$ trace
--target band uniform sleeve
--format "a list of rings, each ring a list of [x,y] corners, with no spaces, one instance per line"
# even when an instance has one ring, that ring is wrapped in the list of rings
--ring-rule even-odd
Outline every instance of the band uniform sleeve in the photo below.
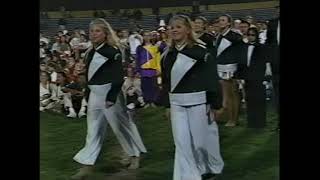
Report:
[[[89,98],[90,90],[88,86],[87,85],[84,92],[84,96],[87,102],[88,102]]]
[[[107,95],[106,100],[114,103],[116,102],[118,95],[121,90],[122,85],[124,81],[123,78],[124,78],[123,74],[122,61],[122,57],[120,51],[117,51],[112,60],[113,67],[112,80],[111,84],[111,88]]]
[[[161,70],[162,88],[160,92],[160,100],[161,100],[160,104],[165,107],[168,108],[170,108],[169,97],[169,87],[170,89],[169,83],[170,83],[167,73],[166,74],[167,70],[165,68],[165,55],[161,60]],[[165,53],[167,53],[166,51]]]
[[[207,64],[205,67],[208,68],[205,72],[206,72],[206,77],[210,77],[208,79],[209,82],[207,84],[207,103],[210,104],[212,110],[213,109],[220,109],[222,106],[222,91],[221,86],[219,82],[219,79],[217,69],[217,63],[214,57],[209,53],[207,53],[206,57],[205,55],[205,60]]]
[[[238,44],[238,48],[236,53],[237,53],[237,70],[234,74],[234,78],[237,79],[244,79],[245,74],[245,70],[247,66],[247,48],[246,44],[241,42],[241,43]]]

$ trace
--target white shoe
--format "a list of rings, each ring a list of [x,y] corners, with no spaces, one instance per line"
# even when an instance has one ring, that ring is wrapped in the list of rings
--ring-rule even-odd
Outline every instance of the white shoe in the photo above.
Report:
[[[86,110],[86,106],[82,106],[80,110],[78,111],[82,112],[85,112]]]
[[[127,154],[123,152],[121,155],[121,158],[120,163],[125,166],[129,166],[130,164],[130,158]]]
[[[39,111],[40,109],[40,112],[44,112],[45,108],[44,110],[44,107],[40,107]]]
[[[127,105],[127,107],[129,110],[133,110],[135,108],[135,104],[133,103],[131,103]]]
[[[86,116],[86,113],[84,111],[81,111],[78,113],[78,117],[81,118]]]
[[[82,180],[84,179],[93,173],[94,169],[93,171],[93,167],[86,166],[81,168],[80,168],[78,172],[79,173],[77,173],[74,175],[70,177],[73,180]]]
[[[146,103],[148,104],[145,104],[143,108],[145,109],[151,106],[149,105],[151,104]]]
[[[77,116],[77,114],[76,114],[74,109],[73,108],[69,108],[69,115],[68,113],[67,117],[72,118],[76,118]]]
[[[234,127],[238,125],[234,122],[232,122],[228,121],[225,125],[225,127]]]
[[[134,170],[139,168],[140,166],[140,157],[131,157],[130,162],[130,166],[127,168],[130,170]]]

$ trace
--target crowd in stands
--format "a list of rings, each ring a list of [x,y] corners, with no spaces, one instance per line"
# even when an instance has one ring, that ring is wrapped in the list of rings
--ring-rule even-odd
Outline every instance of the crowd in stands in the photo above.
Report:
[[[63,30],[58,32],[54,37],[46,37],[40,32],[40,111],[54,111],[62,113],[71,118],[82,117],[86,116],[86,110],[87,100],[85,94],[86,82],[85,53],[91,46],[86,30],[76,29],[70,30],[65,23],[61,22],[60,25]],[[126,75],[122,90],[126,98],[128,110],[132,110],[136,108],[144,108],[155,107],[162,102],[158,97],[161,92],[161,71],[159,62],[166,48],[170,35],[168,32],[167,22],[173,14],[169,14],[167,20],[162,20],[159,26],[152,29],[143,29],[138,26],[134,28],[117,30],[117,36],[119,37],[120,48],[122,55],[123,68],[125,69]],[[248,43],[249,29],[253,28],[257,30],[260,44],[265,44],[267,37],[267,31],[268,21],[256,21],[253,17],[249,16],[241,19],[235,19],[232,23],[232,31],[241,35],[243,43]],[[205,32],[214,37],[212,44],[214,47],[220,33],[220,23],[219,18],[206,20],[205,27]],[[267,66],[263,83],[265,86],[266,96],[266,100],[270,100],[272,96],[271,69]],[[245,79],[237,79],[238,92],[245,107],[246,99],[246,95],[244,89]],[[133,15],[138,18],[142,16],[141,12],[136,11]],[[194,26],[193,28],[197,28],[197,18],[193,18]],[[99,12],[95,12],[95,17],[105,16]],[[124,16],[130,16],[127,11]]]

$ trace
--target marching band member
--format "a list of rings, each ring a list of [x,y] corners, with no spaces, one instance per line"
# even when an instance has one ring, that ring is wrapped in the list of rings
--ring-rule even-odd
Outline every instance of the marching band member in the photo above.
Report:
[[[217,39],[217,48],[216,53],[218,68],[217,66],[219,76],[222,80],[220,81],[222,85],[223,97],[223,109],[227,114],[229,119],[226,126],[233,127],[237,125],[238,118],[239,114],[239,107],[240,103],[239,96],[237,89],[237,83],[234,77],[235,73],[237,69],[237,63],[239,60],[239,50],[242,48],[239,48],[242,43],[242,39],[241,35],[231,30],[231,26],[232,20],[231,16],[227,15],[223,15],[219,17],[219,22],[221,30],[221,35],[220,33]]]
[[[276,10],[275,19],[270,20],[268,24],[267,31],[267,38],[265,44],[268,46],[270,59],[271,59],[271,66],[270,68],[272,72],[272,80],[274,97],[276,109],[277,114],[278,126],[275,130],[280,131],[280,120],[279,116],[280,110],[280,106],[279,102],[280,98],[279,86],[280,76],[280,27],[280,19],[279,14],[280,16],[280,10],[279,6],[276,6]]]
[[[202,16],[197,16],[194,20],[193,27],[196,34],[196,37],[199,39],[203,42],[204,42],[206,47],[212,55],[214,55],[216,50],[216,38],[213,34],[209,33],[206,32],[206,28],[208,24],[208,22],[206,18]],[[218,112],[218,111],[216,112],[220,114],[219,115],[223,112],[223,109],[222,109]],[[222,91],[221,86],[221,84],[218,88],[219,91]],[[219,98],[223,98],[221,97],[216,97]],[[218,117],[218,114],[217,115]]]
[[[164,20],[160,20],[158,31],[160,35],[160,39],[157,43],[158,47],[159,45],[160,53],[162,54],[167,46],[168,35],[167,32],[166,25]]]
[[[160,53],[162,54],[165,50],[167,46],[167,44],[168,36],[165,28],[164,27],[160,27],[158,30],[159,34],[160,34],[160,38],[158,42],[157,41],[157,45],[159,48]]]
[[[199,16],[194,19],[194,30],[198,39],[199,39],[205,43],[207,48],[211,50],[213,50],[214,46],[215,38],[213,35],[206,32],[205,33],[208,22],[206,18],[202,16]]]
[[[247,108],[247,112],[248,128],[261,128],[265,127],[266,123],[266,94],[265,87],[263,83],[265,78],[268,60],[267,52],[265,46],[259,43],[259,31],[255,28],[249,28],[247,33],[248,37],[248,43],[244,44],[242,53],[241,60],[238,65],[238,74],[240,78],[245,80],[245,87]]]
[[[90,37],[93,47],[89,49],[86,55],[87,69],[88,87],[90,91],[88,103],[87,120],[87,134],[85,147],[76,154],[74,158],[75,161],[83,165],[83,166],[78,173],[71,177],[73,179],[81,179],[89,175],[92,171],[97,158],[100,153],[103,141],[105,136],[107,123],[110,125],[124,151],[131,157],[131,163],[128,169],[135,169],[139,167],[139,157],[141,152],[146,152],[145,148],[135,124],[129,119],[125,109],[121,88],[123,81],[122,59],[120,51],[118,49],[118,40],[110,25],[103,19],[95,19],[90,24]]]
[[[221,108],[221,101],[217,98],[218,94],[217,88],[219,85],[218,80],[217,67],[212,55],[209,52],[195,37],[192,30],[191,20],[186,15],[176,15],[170,21],[170,35],[172,39],[169,43],[169,47],[166,51],[161,62],[163,85],[163,89],[166,93],[166,100],[164,104],[170,111],[172,129],[175,145],[175,154],[174,171],[173,180],[199,180],[211,178],[222,171],[224,164],[220,154],[218,128],[214,118],[215,110]]]

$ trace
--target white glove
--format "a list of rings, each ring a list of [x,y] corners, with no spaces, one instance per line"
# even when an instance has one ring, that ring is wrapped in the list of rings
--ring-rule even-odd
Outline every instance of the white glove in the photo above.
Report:
[[[140,98],[139,96],[137,100],[141,103],[141,106],[144,106],[145,103],[143,97],[141,95]]]
[[[267,81],[263,81],[263,83],[262,84],[266,86],[268,83]]]
[[[127,108],[131,110],[135,108],[135,104],[133,103],[131,103],[127,105]]]
[[[266,76],[272,76],[272,72],[271,65],[270,63],[266,63],[265,77]]]

